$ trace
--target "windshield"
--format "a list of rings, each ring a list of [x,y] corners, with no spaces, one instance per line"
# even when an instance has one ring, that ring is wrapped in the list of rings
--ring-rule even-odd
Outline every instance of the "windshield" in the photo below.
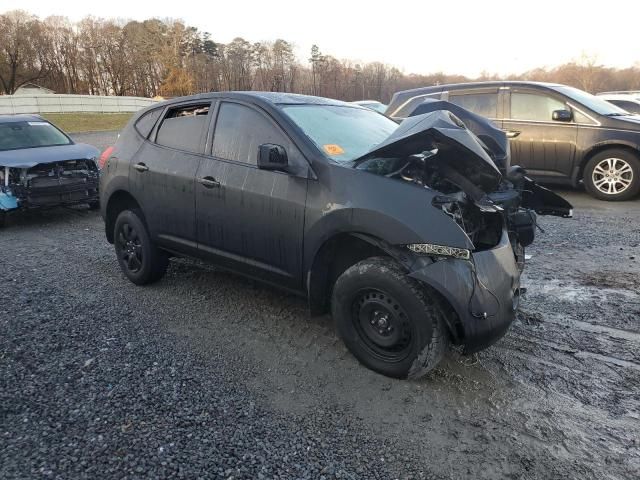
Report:
[[[51,124],[45,121],[26,121],[22,122],[16,122],[0,123],[0,151],[49,146],[67,145],[72,142],[59,130]]]
[[[340,163],[349,162],[363,155],[387,138],[398,126],[394,121],[372,110],[355,107],[328,105],[286,105],[281,108],[304,132],[318,147],[327,157]]]
[[[556,90],[564,94],[593,111],[599,114],[604,115],[616,116],[617,115],[627,115],[628,113],[624,110],[598,97],[576,88],[565,86],[556,87]]]

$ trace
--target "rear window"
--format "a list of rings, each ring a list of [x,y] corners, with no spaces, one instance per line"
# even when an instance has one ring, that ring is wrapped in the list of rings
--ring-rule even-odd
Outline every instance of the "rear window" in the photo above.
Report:
[[[0,151],[50,146],[68,145],[72,143],[69,138],[53,125],[45,121],[26,121],[22,122],[12,122],[0,124]]]
[[[170,147],[195,153],[201,153],[201,141],[203,132],[205,128],[210,107],[210,104],[203,104],[183,106],[170,109],[163,120],[157,133],[156,142],[161,145]]]

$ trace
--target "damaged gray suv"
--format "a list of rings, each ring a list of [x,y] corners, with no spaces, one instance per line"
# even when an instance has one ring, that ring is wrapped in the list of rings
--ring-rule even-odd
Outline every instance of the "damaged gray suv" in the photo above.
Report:
[[[253,92],[209,93],[160,103],[139,113],[129,123],[114,146],[101,156],[101,211],[121,269],[134,284],[142,285],[161,279],[172,255],[192,256],[307,297],[312,314],[330,311],[343,341],[358,360],[375,371],[397,378],[419,377],[436,366],[451,343],[461,345],[467,353],[486,348],[502,336],[513,321],[518,304],[525,246],[533,241],[536,213],[570,216],[572,205],[529,180],[520,168],[508,166],[508,143],[503,133],[486,122],[483,136],[473,134],[457,116],[443,108],[407,119],[400,125],[374,111],[349,103],[301,95]],[[498,162],[490,145],[507,145]]]

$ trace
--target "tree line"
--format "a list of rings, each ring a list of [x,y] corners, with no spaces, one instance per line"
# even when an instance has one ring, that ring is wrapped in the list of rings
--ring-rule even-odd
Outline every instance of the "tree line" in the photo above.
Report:
[[[252,43],[239,37],[226,44],[215,42],[210,34],[176,20],[149,19],[142,21],[125,21],[88,17],[73,23],[67,17],[53,16],[42,19],[23,11],[16,10],[0,15],[0,93],[13,94],[22,84],[35,83],[61,93],[101,95],[174,96],[203,92],[229,90],[263,90],[311,94],[346,100],[375,99],[387,102],[396,91],[430,85],[468,81],[501,79],[497,75],[483,74],[477,78],[439,73],[425,75],[405,74],[397,68],[380,62],[363,63],[341,59],[322,53],[317,44],[312,47],[309,58],[302,60],[296,57],[292,43],[283,39]],[[592,58],[583,58],[551,69],[541,68],[508,77],[512,79],[548,81],[571,85],[589,91],[640,89],[640,67],[617,69],[601,66]]]

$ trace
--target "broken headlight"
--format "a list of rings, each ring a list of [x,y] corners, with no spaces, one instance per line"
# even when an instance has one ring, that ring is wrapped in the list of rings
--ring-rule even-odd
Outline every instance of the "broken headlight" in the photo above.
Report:
[[[426,244],[409,244],[405,246],[413,252],[418,254],[427,255],[443,256],[468,260],[470,257],[470,251],[467,249],[424,243]]]

